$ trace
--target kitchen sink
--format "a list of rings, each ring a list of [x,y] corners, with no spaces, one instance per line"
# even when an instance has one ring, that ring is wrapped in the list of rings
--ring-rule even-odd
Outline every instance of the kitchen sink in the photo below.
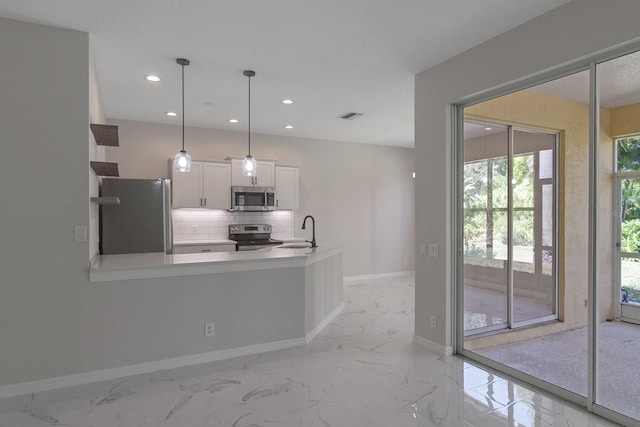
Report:
[[[292,249],[299,248],[310,248],[310,244],[306,243],[291,243],[289,244],[285,244],[277,247],[280,248]]]

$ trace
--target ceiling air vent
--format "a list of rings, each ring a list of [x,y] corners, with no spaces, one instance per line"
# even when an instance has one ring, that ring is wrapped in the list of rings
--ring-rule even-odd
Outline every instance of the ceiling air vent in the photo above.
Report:
[[[348,120],[352,120],[362,116],[362,113],[349,112],[339,117],[342,119]]]

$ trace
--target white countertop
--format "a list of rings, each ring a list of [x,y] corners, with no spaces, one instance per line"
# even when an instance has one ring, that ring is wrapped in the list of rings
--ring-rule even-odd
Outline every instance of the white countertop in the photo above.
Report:
[[[233,252],[216,252],[168,255],[163,253],[126,254],[118,255],[99,255],[93,261],[90,270],[90,282],[101,282],[138,279],[182,276],[271,269],[296,267],[308,265],[342,252],[342,245],[337,246],[322,246],[315,248],[293,248],[271,247],[253,251]],[[304,239],[299,239],[292,242],[299,242]]]

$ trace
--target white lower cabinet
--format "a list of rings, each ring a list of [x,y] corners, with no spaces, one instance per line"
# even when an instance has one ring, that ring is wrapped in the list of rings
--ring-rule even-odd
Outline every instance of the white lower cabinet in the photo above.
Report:
[[[275,177],[276,195],[277,201],[276,208],[280,210],[297,210],[299,207],[299,167],[281,166],[276,166],[275,171]]]
[[[222,209],[226,210],[231,208],[231,165],[227,162],[197,161],[192,161],[190,172],[176,172],[172,162],[172,208],[199,208]]]
[[[187,245],[175,246],[173,249],[173,253],[176,254],[205,253],[210,252],[235,252],[237,247],[233,244],[194,244],[192,245]]]

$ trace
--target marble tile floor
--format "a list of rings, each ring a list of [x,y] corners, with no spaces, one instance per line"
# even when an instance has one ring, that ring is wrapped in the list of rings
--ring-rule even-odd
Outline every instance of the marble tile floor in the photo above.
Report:
[[[441,357],[412,343],[414,322],[414,280],[412,276],[392,279],[345,282],[345,311],[307,346],[111,381],[103,383],[9,399],[0,403],[0,427],[33,427],[62,426],[85,427],[267,427],[304,426],[308,427],[501,426],[531,426],[600,427],[616,425],[581,409],[530,389],[457,357]]]

